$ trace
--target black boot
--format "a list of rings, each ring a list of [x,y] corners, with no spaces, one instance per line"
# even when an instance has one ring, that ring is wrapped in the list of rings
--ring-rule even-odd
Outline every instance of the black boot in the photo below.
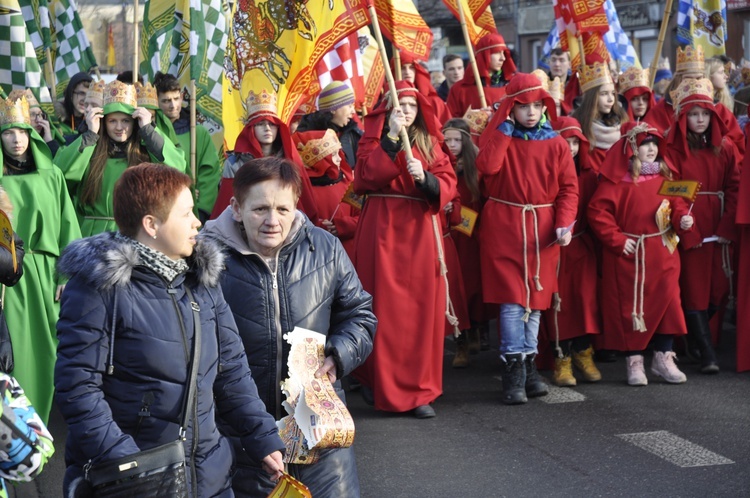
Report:
[[[685,316],[687,328],[687,334],[684,338],[683,342],[685,355],[690,362],[695,363],[701,362],[701,350],[699,347],[699,337],[701,333],[700,316],[701,313],[690,312],[692,313],[685,313]]]
[[[719,368],[717,358],[713,348],[708,313],[704,311],[697,313],[686,313],[686,320],[688,327],[688,334],[692,334],[700,354],[701,372],[707,374],[714,374],[719,372]]]
[[[480,343],[480,347],[481,351],[486,351],[490,350],[491,346],[489,336],[489,322],[482,322],[479,327]]]
[[[549,389],[546,383],[543,381],[536,368],[535,361],[536,354],[528,354],[524,360],[526,373],[525,387],[526,395],[530,398],[544,396],[549,393]]]
[[[525,390],[526,376],[525,364],[522,358],[522,354],[517,354],[509,354],[505,355],[504,364],[504,368],[502,376],[502,383],[503,387],[502,398],[503,403],[510,405],[520,404],[528,402]]]

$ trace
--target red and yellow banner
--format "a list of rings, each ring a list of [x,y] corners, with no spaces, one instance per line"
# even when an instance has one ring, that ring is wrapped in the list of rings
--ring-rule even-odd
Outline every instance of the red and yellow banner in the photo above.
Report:
[[[429,58],[433,37],[432,32],[419,13],[411,0],[372,0],[383,33],[393,44],[400,51],[411,55],[418,60],[425,60]]]
[[[442,0],[450,12],[460,21],[459,4],[463,11],[472,45],[476,45],[480,38],[488,34],[497,32],[496,30],[489,6],[491,0]],[[488,25],[489,21],[486,17],[488,10],[492,25],[491,31]],[[482,24],[481,26],[477,20],[481,18]]]
[[[278,115],[284,122],[289,123],[294,112],[300,104],[310,99],[309,91],[316,79],[315,67],[324,55],[332,49],[337,42],[369,23],[366,0],[308,0],[304,2],[286,2],[271,0],[244,0],[235,4],[227,49],[227,56],[232,65],[225,70],[223,115],[225,130],[225,145],[231,150],[242,126],[244,104],[250,91],[257,93],[264,91],[276,93]]]

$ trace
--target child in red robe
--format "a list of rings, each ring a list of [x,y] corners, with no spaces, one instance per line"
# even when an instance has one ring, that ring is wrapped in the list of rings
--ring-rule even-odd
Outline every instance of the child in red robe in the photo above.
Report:
[[[682,235],[692,227],[693,220],[683,199],[663,197],[658,192],[664,180],[676,177],[677,171],[662,159],[666,145],[659,131],[644,122],[638,124],[631,122],[623,126],[623,137],[610,150],[601,171],[601,181],[589,205],[588,212],[589,225],[604,247],[602,256],[601,305],[604,326],[602,340],[603,348],[626,352],[628,385],[640,386],[648,383],[644,366],[644,352],[651,341],[654,349],[651,372],[671,383],[685,383],[686,377],[674,364],[673,337],[686,334],[686,328],[681,306],[679,283],[680,262],[672,227]]]
[[[688,332],[688,353],[693,353],[697,347],[703,373],[717,373],[719,369],[716,355],[713,349],[709,319],[718,311],[729,294],[731,281],[722,267],[733,262],[733,242],[737,241],[735,218],[740,174],[738,153],[733,143],[724,136],[726,131],[723,123],[716,113],[713,101],[713,87],[709,79],[691,79],[684,81],[673,93],[675,106],[679,113],[676,123],[670,131],[667,156],[676,167],[682,179],[700,181],[701,189],[691,211],[695,221],[694,229],[682,238],[679,248],[681,263],[680,285]]]
[[[594,240],[588,228],[586,209],[597,185],[597,175],[590,167],[587,160],[588,143],[577,121],[570,117],[564,117],[552,123],[552,127],[567,141],[575,162],[579,192],[578,213],[570,245],[560,249],[560,263],[558,271],[558,290],[553,301],[553,307],[543,312],[544,323],[556,353],[553,381],[557,386],[575,386],[577,382],[572,370],[574,364],[587,382],[601,381],[601,375],[593,360],[594,352],[591,342],[591,334],[600,334],[598,298],[597,256],[594,246]]]
[[[319,219],[311,221],[325,229],[340,239],[349,257],[353,260],[354,248],[354,237],[360,212],[359,210],[343,200],[353,180],[353,172],[346,160],[342,145],[335,131],[329,128],[324,131],[316,130],[295,133],[292,137],[305,167],[305,171],[311,184],[317,207]]]
[[[649,109],[652,109],[656,104],[651,88],[649,86],[649,69],[639,69],[635,67],[631,67],[621,74],[618,79],[618,90],[620,95],[624,96],[628,103],[627,110],[629,120],[637,122],[644,118]]]
[[[545,111],[555,118],[554,102],[537,77],[531,74],[517,73],[506,88],[507,94],[484,132],[476,166],[482,176],[484,191],[489,198],[483,209],[480,242],[484,300],[500,305],[499,321],[501,330],[500,351],[503,364],[503,386],[502,401],[507,404],[526,403],[528,398],[548,394],[548,388],[537,372],[535,364],[541,310],[547,309],[557,288],[556,270],[560,247],[569,244],[578,204],[578,189],[575,166],[566,141],[553,131],[545,115]]]
[[[439,218],[442,208],[456,196],[456,177],[447,154],[440,147],[442,136],[429,104],[419,92],[406,81],[396,82],[400,106],[390,110],[389,97],[365,119],[365,135],[360,142],[354,184],[356,193],[367,195],[356,233],[355,265],[363,286],[373,297],[373,309],[379,321],[372,354],[353,374],[363,385],[363,396],[372,393],[375,409],[394,412],[411,412],[418,418],[434,417],[435,413],[430,404],[442,394],[442,371],[447,299],[441,234]],[[412,159],[407,159],[399,133],[405,125],[410,137]]]

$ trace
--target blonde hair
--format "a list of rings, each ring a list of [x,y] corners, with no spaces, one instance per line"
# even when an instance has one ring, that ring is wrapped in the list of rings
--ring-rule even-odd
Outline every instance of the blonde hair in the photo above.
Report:
[[[726,85],[724,88],[718,88],[714,87],[714,101],[722,104],[729,109],[732,110],[734,106],[733,99]],[[705,65],[704,76],[709,79],[711,79],[711,75],[721,68],[724,68],[724,64],[719,58],[711,58],[705,61]]]

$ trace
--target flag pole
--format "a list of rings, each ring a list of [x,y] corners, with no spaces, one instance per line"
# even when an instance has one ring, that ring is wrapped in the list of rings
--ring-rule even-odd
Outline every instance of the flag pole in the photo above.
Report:
[[[385,74],[389,89],[390,96],[393,107],[398,106],[399,102],[394,78],[388,60],[377,14],[374,5],[368,1],[368,8],[374,32],[378,45],[380,56],[384,66]],[[404,150],[407,160],[413,159],[413,155],[406,127],[402,127],[399,134],[404,144]]]
[[[138,65],[139,61],[138,50],[139,41],[138,26],[138,16],[139,4],[138,0],[134,0],[134,19],[133,23],[134,31],[134,48],[133,71],[133,84],[138,80]]]
[[[190,111],[190,169],[193,182],[196,203],[198,202],[199,194],[200,194],[197,188],[196,155],[196,98],[195,100],[196,91],[195,80],[191,78],[189,89],[190,95],[189,99]]]
[[[585,52],[583,40],[581,32],[579,31],[577,38],[578,43],[579,47],[580,69],[580,74],[583,75],[584,68],[586,63],[585,60]]]
[[[487,107],[486,98],[478,68],[476,63],[475,54],[468,31],[468,28],[465,15],[462,4],[462,0],[457,0],[456,4],[459,12],[461,26],[463,34],[474,76],[479,98],[480,100],[481,108]]]
[[[395,79],[397,82],[403,80],[400,54],[400,50],[393,46],[394,49],[393,54],[394,63]]]
[[[51,98],[53,103],[57,101],[56,85],[56,81],[53,64],[52,63],[51,48],[47,47],[45,50],[46,56],[47,61],[45,66],[47,70],[48,75],[47,82],[50,87]]]
[[[653,88],[657,66],[660,59],[665,37],[671,14],[673,0],[667,0],[658,38],[656,48],[653,59],[650,66],[649,83],[649,87]]]

